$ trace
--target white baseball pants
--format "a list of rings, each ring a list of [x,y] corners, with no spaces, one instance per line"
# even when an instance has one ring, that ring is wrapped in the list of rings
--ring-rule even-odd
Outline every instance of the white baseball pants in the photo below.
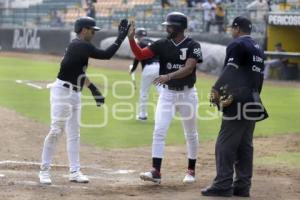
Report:
[[[171,121],[174,117],[177,110],[179,112],[184,132],[187,145],[187,154],[189,159],[197,159],[198,144],[199,146],[197,127],[197,121],[198,99],[197,92],[195,88],[186,88],[182,91],[176,91],[170,90],[166,88],[162,88],[157,105],[155,117],[155,126],[153,136],[152,153],[152,157],[163,158],[165,142],[165,138]]]
[[[42,155],[42,159],[41,170],[45,170],[50,169],[52,159],[56,146],[58,139],[63,133],[65,131],[67,135],[67,149],[69,162],[70,172],[79,171],[80,169],[79,151],[80,145],[80,124],[79,126],[81,111],[81,92],[74,91],[70,88],[66,88],[62,86],[65,82],[57,79],[51,88],[50,93],[51,115],[51,125],[49,133],[45,138],[43,150]]]
[[[147,117],[148,115],[147,105],[149,94],[149,90],[151,86],[153,83],[154,79],[158,77],[159,75],[159,67],[160,67],[158,62],[156,62],[149,65],[145,65],[145,66],[142,72],[141,85],[140,90],[139,109],[139,117]],[[159,94],[159,86],[156,86],[156,88]]]

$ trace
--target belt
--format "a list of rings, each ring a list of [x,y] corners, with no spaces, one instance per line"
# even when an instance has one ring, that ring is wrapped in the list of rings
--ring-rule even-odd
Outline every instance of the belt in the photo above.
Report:
[[[72,84],[64,83],[61,85],[66,88],[72,88],[72,90],[76,92],[80,92],[81,90],[81,88],[77,86],[73,86]]]
[[[193,85],[189,85],[177,86],[173,86],[163,85],[163,88],[166,88],[170,90],[178,91],[182,91],[189,88],[193,88],[195,86]]]

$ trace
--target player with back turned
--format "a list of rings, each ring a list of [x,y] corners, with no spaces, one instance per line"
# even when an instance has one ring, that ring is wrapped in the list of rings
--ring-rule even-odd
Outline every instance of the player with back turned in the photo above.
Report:
[[[139,112],[137,116],[137,120],[144,121],[146,121],[148,117],[147,107],[147,103],[149,94],[149,90],[154,81],[159,75],[159,65],[158,58],[156,57],[152,57],[154,58],[146,59],[141,61],[142,73],[141,84],[140,89],[139,110]],[[146,47],[152,44],[153,42],[154,41],[147,37],[147,33],[146,29],[142,28],[137,28],[135,32],[136,37],[138,42],[138,45],[142,48]],[[139,63],[138,59],[134,58],[133,64],[131,65],[130,66],[130,73],[132,74],[136,70]],[[159,94],[159,92],[160,86],[155,86]]]
[[[131,48],[137,59],[142,60],[158,56],[160,64],[159,77],[153,82],[162,86],[156,109],[155,118],[155,125],[153,134],[152,153],[152,165],[153,169],[151,171],[139,174],[141,179],[147,181],[151,181],[157,183],[161,183],[161,175],[160,171],[164,152],[165,138],[172,119],[175,115],[176,111],[180,113],[187,145],[187,149],[188,165],[187,172],[183,180],[184,183],[190,183],[195,182],[195,168],[197,156],[198,144],[198,135],[196,122],[198,98],[196,88],[194,87],[196,80],[196,64],[202,61],[202,56],[200,44],[185,35],[184,32],[187,27],[187,17],[183,14],[179,12],[173,12],[168,14],[166,20],[162,25],[165,25],[168,36],[166,39],[160,39],[149,46],[141,49],[136,43],[134,39],[134,22],[132,22],[128,35]]]
[[[211,93],[211,102],[219,107],[223,114],[221,129],[217,138],[215,151],[216,163],[216,176],[211,186],[206,188],[201,191],[202,195],[207,196],[224,196],[228,197],[232,195],[246,197],[250,197],[250,192],[253,167],[253,134],[256,122],[266,119],[268,115],[261,101],[260,96],[263,84],[264,74],[263,76],[264,66],[264,53],[259,44],[252,39],[250,35],[252,27],[251,21],[244,17],[236,17],[232,24],[232,35],[234,39],[227,47],[224,67],[220,76],[212,88]]]
[[[50,171],[50,167],[53,155],[56,147],[57,141],[64,131],[66,131],[67,139],[67,149],[69,161],[69,181],[80,183],[85,183],[89,182],[88,177],[82,174],[80,170],[79,152],[80,140],[80,130],[81,96],[81,92],[84,86],[89,88],[96,101],[97,107],[104,103],[104,98],[93,82],[92,84],[86,74],[89,58],[102,59],[110,59],[116,52],[119,48],[121,44],[126,37],[129,28],[128,21],[125,19],[120,22],[118,36],[114,43],[105,50],[98,49],[91,43],[91,39],[94,37],[95,31],[99,31],[100,29],[93,18],[87,17],[83,17],[76,20],[74,30],[77,36],[68,46],[61,62],[60,69],[56,80],[53,84],[50,92],[51,114],[51,128],[45,140],[42,155],[42,161],[39,175],[40,183],[45,184],[51,184]]]

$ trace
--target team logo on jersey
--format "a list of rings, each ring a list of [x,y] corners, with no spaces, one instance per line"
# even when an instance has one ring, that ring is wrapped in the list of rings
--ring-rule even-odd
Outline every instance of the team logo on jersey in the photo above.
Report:
[[[252,66],[252,71],[256,72],[261,73],[262,69],[259,67],[255,65]]]
[[[234,58],[230,58],[229,57],[228,62],[233,62],[234,60]]]
[[[167,62],[166,67],[168,70],[174,69],[172,70],[176,69],[177,70],[183,67],[185,65],[181,64],[176,64],[168,63]]]
[[[193,54],[194,54],[199,58],[203,57],[202,56],[202,53],[200,48],[196,48],[193,50]]]
[[[166,68],[169,70],[173,69],[172,68],[172,64],[171,63],[167,63]]]
[[[187,54],[187,52],[188,48],[184,48],[180,49],[180,50],[182,54],[180,56],[181,61],[182,60],[186,60]]]

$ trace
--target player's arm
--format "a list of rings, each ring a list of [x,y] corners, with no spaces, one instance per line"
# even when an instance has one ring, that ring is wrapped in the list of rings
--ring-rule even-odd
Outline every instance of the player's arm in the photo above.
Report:
[[[213,88],[219,92],[221,87],[227,84],[228,85],[234,85],[234,81],[236,76],[237,76],[238,70],[241,66],[242,68],[242,61],[244,58],[244,53],[243,48],[241,45],[241,44],[236,43],[232,43],[232,44],[228,46],[226,54],[227,54],[227,58],[228,58],[221,74],[214,85]]]
[[[142,48],[137,44],[134,38],[135,34],[135,25],[134,21],[132,21],[128,33],[128,37],[131,49],[135,56],[138,60],[142,60],[151,58],[155,56],[154,52],[148,47]]]
[[[92,49],[90,57],[98,59],[110,59],[116,52],[119,48],[126,37],[129,29],[130,25],[128,25],[128,21],[126,19],[122,19],[119,25],[119,29],[118,36],[114,43],[105,50],[97,49],[99,48],[94,48]]]
[[[235,77],[239,77],[238,71],[241,66],[242,68],[242,61],[244,58],[244,53],[243,49],[240,44],[234,43],[230,45],[229,45],[227,49],[226,56],[227,58],[226,63],[221,74],[214,85],[211,90],[210,98],[210,102],[220,107],[225,107],[230,106],[234,99],[238,99],[240,95],[238,94],[233,94],[232,91],[229,91],[235,83]]]

